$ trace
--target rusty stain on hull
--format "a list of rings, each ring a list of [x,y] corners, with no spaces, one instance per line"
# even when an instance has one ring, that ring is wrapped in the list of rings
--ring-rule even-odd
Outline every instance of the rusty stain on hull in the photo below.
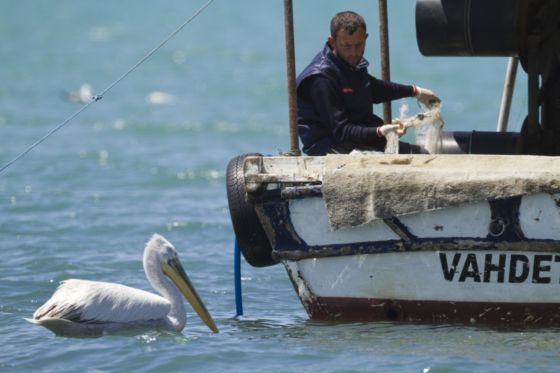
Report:
[[[389,299],[348,298],[336,298],[318,297],[316,307],[324,312],[309,315],[311,319],[322,320],[353,321],[408,321],[431,322],[449,322],[492,323],[522,325],[547,325],[556,326],[560,325],[560,304],[524,303],[498,303],[484,302],[416,301]]]

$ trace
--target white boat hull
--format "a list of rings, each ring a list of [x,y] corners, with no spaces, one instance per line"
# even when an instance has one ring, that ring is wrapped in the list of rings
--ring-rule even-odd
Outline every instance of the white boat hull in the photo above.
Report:
[[[560,256],[547,253],[508,252],[492,250],[488,251],[467,251],[445,252],[435,251],[399,253],[372,254],[284,261],[285,265],[305,308],[312,319],[371,320],[454,321],[517,323],[540,323],[555,324],[560,321]]]
[[[274,160],[252,159],[245,164],[245,186],[271,245],[273,258],[284,264],[304,307],[312,319],[357,320],[371,321],[382,320],[488,322],[511,324],[537,324],[560,325],[560,195],[552,185],[556,180],[543,170],[549,191],[507,195],[502,198],[490,199],[398,215],[386,218],[366,219],[364,223],[333,230],[331,211],[324,195],[324,174],[340,172],[338,167],[328,171],[322,170],[324,160],[303,158],[292,161],[284,159]],[[527,182],[526,174],[515,171],[503,178],[508,187],[503,188],[499,181],[480,185],[492,194],[494,189],[515,190],[517,181]],[[448,199],[454,189],[469,185],[471,173],[476,178],[491,178],[492,170],[487,168],[484,175],[474,169],[457,187],[437,186],[434,191],[446,190]],[[365,162],[378,162],[381,176],[384,167],[404,167],[402,162],[386,161],[381,158],[364,158]],[[417,171],[417,166],[432,161],[415,158],[405,166]],[[514,158],[500,159],[505,164],[527,160]],[[363,205],[376,207],[366,194]],[[541,190],[529,180],[529,190]],[[348,175],[357,178],[361,174],[357,171]],[[431,193],[435,205],[440,203]],[[359,195],[350,204],[361,200]],[[466,163],[475,158],[465,158]],[[351,216],[354,211],[346,209]]]

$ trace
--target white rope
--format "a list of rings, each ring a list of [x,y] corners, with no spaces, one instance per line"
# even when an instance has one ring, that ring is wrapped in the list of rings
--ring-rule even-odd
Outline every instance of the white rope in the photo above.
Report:
[[[154,53],[188,24],[211,3],[214,1],[210,0],[202,7],[190,18],[185,22],[168,37],[137,63],[118,79],[98,95],[93,96],[90,102],[89,102],[65,121],[30,147],[25,151],[15,158],[1,169],[0,168],[0,173],[38,145],[50,136],[75,117],[83,111],[93,103],[98,101],[103,98],[103,95],[116,85]]]

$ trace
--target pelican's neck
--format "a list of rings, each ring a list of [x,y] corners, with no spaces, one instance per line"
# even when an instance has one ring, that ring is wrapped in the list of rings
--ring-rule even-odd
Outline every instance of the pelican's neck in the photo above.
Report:
[[[147,277],[154,289],[158,291],[165,299],[169,301],[171,305],[171,309],[167,317],[169,322],[174,330],[181,331],[186,324],[187,318],[182,294],[178,289],[163,273],[159,264],[153,261],[149,261],[148,263],[144,262],[144,267]]]

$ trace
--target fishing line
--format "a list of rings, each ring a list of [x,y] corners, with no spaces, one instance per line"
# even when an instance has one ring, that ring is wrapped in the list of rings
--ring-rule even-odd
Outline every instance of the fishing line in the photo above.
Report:
[[[34,144],[10,162],[0,169],[0,173],[46,139],[79,114],[93,103],[98,101],[103,98],[103,95],[116,85],[154,53],[179,32],[209,5],[214,1],[210,0],[191,17],[178,28],[169,36],[149,53],[113,83],[98,95],[93,96],[91,100],[88,103],[62,123]]]
[[[516,121],[515,126],[514,124],[513,130],[514,132],[517,128],[518,123],[519,125],[519,119],[522,113],[522,109],[525,105],[525,103],[527,99],[528,95],[526,95],[524,99],[520,109],[519,108],[519,113],[517,118]]]

